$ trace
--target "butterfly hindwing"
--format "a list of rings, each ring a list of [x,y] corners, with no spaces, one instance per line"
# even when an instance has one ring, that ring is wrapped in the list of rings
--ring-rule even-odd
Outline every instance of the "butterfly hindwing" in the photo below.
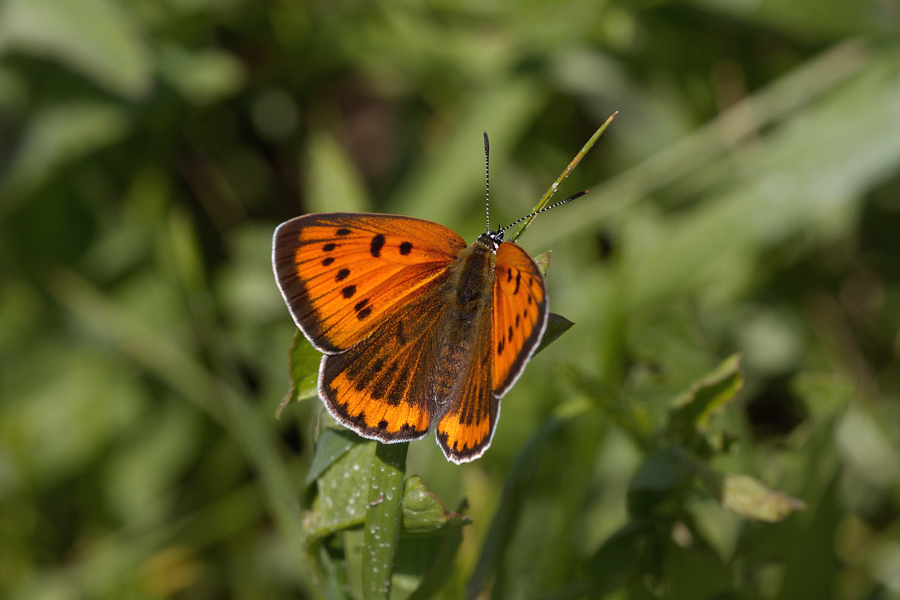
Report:
[[[546,291],[543,278],[534,260],[518,245],[505,241],[498,247],[492,295],[493,299],[491,352],[493,365],[492,382],[494,393],[501,398],[514,383],[539,344],[545,330],[548,316]]]
[[[434,403],[435,345],[440,342],[435,339],[438,329],[435,324],[444,314],[441,294],[429,294],[388,318],[373,334],[346,352],[324,357],[320,370],[319,393],[330,412],[338,421],[365,437],[390,442],[418,439],[427,434],[435,409]]]
[[[295,322],[317,349],[327,354],[334,354],[352,347],[369,335],[409,301],[427,294],[466,244],[458,234],[439,224],[403,216],[372,214],[328,213],[305,215],[285,222],[276,229],[273,247],[273,263],[277,281]]]
[[[437,424],[436,431],[437,440],[447,459],[457,464],[471,461],[481,456],[490,445],[499,413],[499,398],[492,389],[492,369],[490,344],[491,336],[491,314],[485,311],[467,370],[460,374],[460,385],[455,396],[448,400],[449,405]]]

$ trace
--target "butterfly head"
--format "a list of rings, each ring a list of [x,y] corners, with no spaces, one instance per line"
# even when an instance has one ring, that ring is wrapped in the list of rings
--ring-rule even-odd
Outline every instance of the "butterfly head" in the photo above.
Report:
[[[477,242],[488,247],[493,251],[497,250],[503,241],[504,233],[503,229],[492,232],[487,232],[480,235]]]

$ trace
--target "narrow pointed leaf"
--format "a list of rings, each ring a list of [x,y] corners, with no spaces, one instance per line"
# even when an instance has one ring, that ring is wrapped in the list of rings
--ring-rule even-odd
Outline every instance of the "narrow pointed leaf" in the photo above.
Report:
[[[536,354],[540,352],[552,343],[572,327],[575,324],[564,317],[554,313],[550,313],[548,319],[547,327],[543,337],[535,353]]]

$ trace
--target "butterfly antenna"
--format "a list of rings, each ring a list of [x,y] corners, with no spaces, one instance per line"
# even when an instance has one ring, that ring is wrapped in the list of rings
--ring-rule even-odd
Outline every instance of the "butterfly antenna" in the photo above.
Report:
[[[486,228],[487,232],[490,232],[489,203],[489,141],[487,132],[483,132],[484,138],[485,162],[486,192]]]
[[[587,193],[587,190],[583,190],[561,201],[552,204],[521,218],[498,230],[498,233],[502,233],[514,226],[532,217],[547,211],[558,206],[562,205],[574,200]]]

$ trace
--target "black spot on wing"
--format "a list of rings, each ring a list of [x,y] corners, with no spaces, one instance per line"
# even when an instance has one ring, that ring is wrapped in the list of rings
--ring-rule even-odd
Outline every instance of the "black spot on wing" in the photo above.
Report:
[[[376,234],[372,239],[370,245],[370,254],[376,258],[380,257],[381,251],[385,244],[385,236],[382,234]]]
[[[350,270],[346,268],[342,268],[344,269],[339,270],[335,278],[337,282],[340,282],[347,278],[350,274]]]
[[[350,229],[345,228],[341,228],[336,231],[336,235],[340,236],[344,236],[348,235],[352,233]]]
[[[406,394],[410,379],[410,368],[409,364],[405,364],[402,368],[390,387],[387,394],[387,401],[391,406],[398,406]]]
[[[371,375],[374,375],[381,371],[384,366],[384,362],[385,362],[383,358],[379,358],[370,363],[370,367]]]
[[[328,243],[323,245],[322,250],[325,252],[330,252],[337,248],[337,244],[333,243]]]
[[[333,257],[328,257],[324,259],[321,261],[322,266],[328,266],[332,264],[335,260],[335,258]]]
[[[354,307],[358,320],[363,320],[369,316],[372,311],[372,307],[368,306],[369,300],[367,299],[363,299],[357,303]]]
[[[342,289],[341,292],[344,298],[348,299],[353,297],[356,292],[356,285],[349,285]]]
[[[409,241],[405,241],[400,244],[399,248],[400,254],[405,256],[410,254],[412,250],[412,245]]]

